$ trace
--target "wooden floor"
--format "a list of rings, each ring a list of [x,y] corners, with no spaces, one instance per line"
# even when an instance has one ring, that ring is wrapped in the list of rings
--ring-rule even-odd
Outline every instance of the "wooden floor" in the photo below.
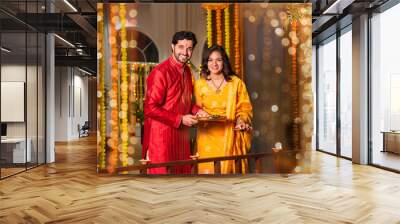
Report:
[[[312,157],[313,173],[285,177],[278,175],[267,175],[236,177],[178,177],[150,178],[130,176],[118,176],[98,175],[95,168],[96,156],[96,139],[86,138],[80,141],[57,145],[56,156],[57,160],[55,164],[40,167],[0,181],[0,223],[158,223],[367,223],[400,223],[400,175],[368,166],[352,165],[350,161],[315,152]]]
[[[2,178],[5,177],[21,172],[27,170],[24,168],[0,168],[1,170],[1,176]]]

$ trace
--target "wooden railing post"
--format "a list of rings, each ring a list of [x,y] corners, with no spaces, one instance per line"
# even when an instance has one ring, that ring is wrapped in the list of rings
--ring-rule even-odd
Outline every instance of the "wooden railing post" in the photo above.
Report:
[[[171,174],[172,169],[173,170],[171,166],[165,166],[166,170],[167,175],[168,174]]]
[[[214,174],[220,175],[221,173],[221,161],[214,161]]]
[[[255,173],[258,174],[262,173],[262,157],[255,157]]]
[[[280,154],[282,150],[282,148],[272,148],[272,150],[274,158],[274,162],[277,173],[281,173],[280,160]]]
[[[140,160],[139,160],[142,165],[148,165],[150,161],[151,160],[142,159]],[[146,168],[141,168],[140,171],[141,174],[146,175],[147,175],[147,168],[145,167]]]
[[[235,174],[242,174],[242,160],[240,159],[236,159],[235,162]]]
[[[281,173],[280,160],[280,152],[276,152],[274,155],[275,163],[275,165],[277,173]]]
[[[198,163],[197,161],[199,157],[198,153],[195,154],[197,155],[194,155],[190,156],[191,159],[195,161],[195,163],[192,163],[191,167],[191,171],[193,175],[194,174],[197,175],[198,173]]]
[[[192,164],[191,167],[192,174],[193,174],[197,175],[198,173],[198,163],[196,162]]]

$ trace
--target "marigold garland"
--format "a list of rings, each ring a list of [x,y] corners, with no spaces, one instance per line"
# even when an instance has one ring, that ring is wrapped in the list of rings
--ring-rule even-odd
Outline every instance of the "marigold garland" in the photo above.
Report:
[[[215,10],[216,12],[216,26],[217,40],[217,44],[221,46],[222,46],[223,42],[222,44],[222,16],[221,9],[217,9]]]
[[[125,3],[118,4],[120,9],[119,14],[121,27],[120,31],[121,51],[121,83],[120,87],[121,95],[121,109],[120,113],[121,123],[121,129],[120,133],[121,137],[121,154],[120,158],[122,165],[122,167],[126,167],[128,164],[128,142],[129,138],[128,127],[128,84],[127,61],[127,51],[128,43],[126,37],[126,6]]]
[[[211,9],[207,9],[207,43],[208,47],[211,47],[212,45],[212,11]]]
[[[297,76],[298,71],[297,66],[297,44],[293,38],[297,38],[297,28],[298,22],[302,16],[299,10],[296,6],[287,7],[287,11],[289,19],[291,31],[294,35],[291,42],[291,48],[293,52],[289,52],[291,55],[292,70],[291,79],[291,92],[293,112],[294,121],[292,126],[293,130],[293,135],[294,149],[300,149],[300,128],[301,119],[299,115],[299,104]]]
[[[118,4],[111,4],[111,8],[110,19],[111,22],[110,27],[110,37],[109,41],[111,48],[111,58],[110,62],[111,66],[111,89],[109,93],[109,99],[110,97],[109,105],[111,109],[111,117],[110,121],[111,131],[111,137],[107,143],[110,149],[110,154],[108,158],[108,172],[112,173],[115,169],[117,164],[118,158],[119,134],[118,119],[118,66],[117,61],[118,49],[116,43],[116,28],[118,16]]]
[[[143,85],[142,83],[143,79],[143,73],[142,75],[143,65],[141,64],[139,64],[138,75],[139,73],[138,79],[139,77],[138,84],[138,91],[139,95],[138,96],[140,100],[143,96],[143,87],[142,89]]]
[[[103,169],[106,167],[106,129],[105,96],[105,88],[104,73],[105,61],[103,43],[104,21],[104,17],[103,4],[99,3],[97,6],[98,15],[97,26],[98,27],[97,38],[98,44],[97,42],[98,60],[99,60],[98,67],[98,92],[97,96],[99,100],[98,99],[99,122],[99,127],[98,134],[99,138],[98,143],[98,168]]]
[[[237,75],[239,75],[241,78],[241,73],[240,69],[241,65],[240,60],[240,39],[239,20],[239,6],[236,2],[234,5],[234,50],[235,54],[234,59],[235,59],[234,64],[234,69]]]
[[[225,42],[224,46],[228,56],[232,56],[231,60],[235,63],[233,65],[235,73],[241,77],[241,66],[240,43],[240,39],[239,16],[239,4],[234,4],[234,8],[233,29],[231,27],[230,3],[206,3],[201,6],[207,10],[207,46],[210,47],[212,46],[212,41],[213,37],[216,38],[216,44],[223,46],[223,38]],[[213,22],[212,11],[215,11],[215,33],[212,32]],[[234,34],[233,47],[233,51],[231,48],[231,28]],[[222,24],[222,10],[224,10],[224,24]],[[225,36],[223,36],[222,31],[222,25],[224,25]]]
[[[292,100],[293,110],[293,115],[295,119],[293,123],[293,131],[294,143],[294,147],[297,151],[300,147],[300,142],[299,123],[299,107],[298,98],[297,77],[297,56],[295,52],[291,57],[292,61],[292,68],[291,89]],[[297,29],[297,20],[293,20],[291,23],[291,28],[292,32],[296,33]],[[296,50],[297,49],[297,45],[292,41],[292,48]]]
[[[136,101],[137,99],[138,94],[137,93],[137,82],[138,78],[137,71],[137,64],[133,64],[131,65],[132,69],[131,78],[133,94],[134,99],[132,100]]]
[[[230,9],[228,4],[228,7],[225,8],[224,11],[225,33],[225,49],[228,56],[229,58],[230,52]]]
[[[129,137],[130,139],[132,135],[133,137],[135,132],[134,128],[136,125],[135,117],[133,112],[135,111],[135,104],[134,106],[135,100],[135,94],[134,90],[135,86],[135,82],[133,72],[133,67],[132,65],[128,63],[129,64],[128,87],[129,92],[128,103],[129,101],[128,108],[128,121],[129,129],[128,127],[129,133]],[[128,148],[129,154],[133,154],[134,152],[134,150],[130,150],[131,148],[131,146],[127,146],[130,148]]]

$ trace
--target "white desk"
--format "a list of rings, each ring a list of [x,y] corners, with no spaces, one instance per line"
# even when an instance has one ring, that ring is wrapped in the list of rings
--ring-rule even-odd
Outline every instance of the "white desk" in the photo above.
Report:
[[[1,147],[2,152],[2,156],[3,158],[3,153],[12,152],[12,163],[20,163],[31,162],[31,145],[32,143],[30,138],[27,138],[27,149],[25,154],[25,138],[7,138],[5,139],[1,139],[2,149]],[[24,160],[27,158],[27,161]]]

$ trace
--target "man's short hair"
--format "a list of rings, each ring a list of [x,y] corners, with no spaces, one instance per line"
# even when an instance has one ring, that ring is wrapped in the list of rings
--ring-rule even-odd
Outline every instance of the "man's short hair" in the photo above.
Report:
[[[175,33],[172,39],[172,44],[176,45],[179,40],[185,40],[183,39],[190,40],[193,42],[193,49],[196,46],[197,42],[197,41],[196,37],[194,33],[189,31],[180,31]]]

